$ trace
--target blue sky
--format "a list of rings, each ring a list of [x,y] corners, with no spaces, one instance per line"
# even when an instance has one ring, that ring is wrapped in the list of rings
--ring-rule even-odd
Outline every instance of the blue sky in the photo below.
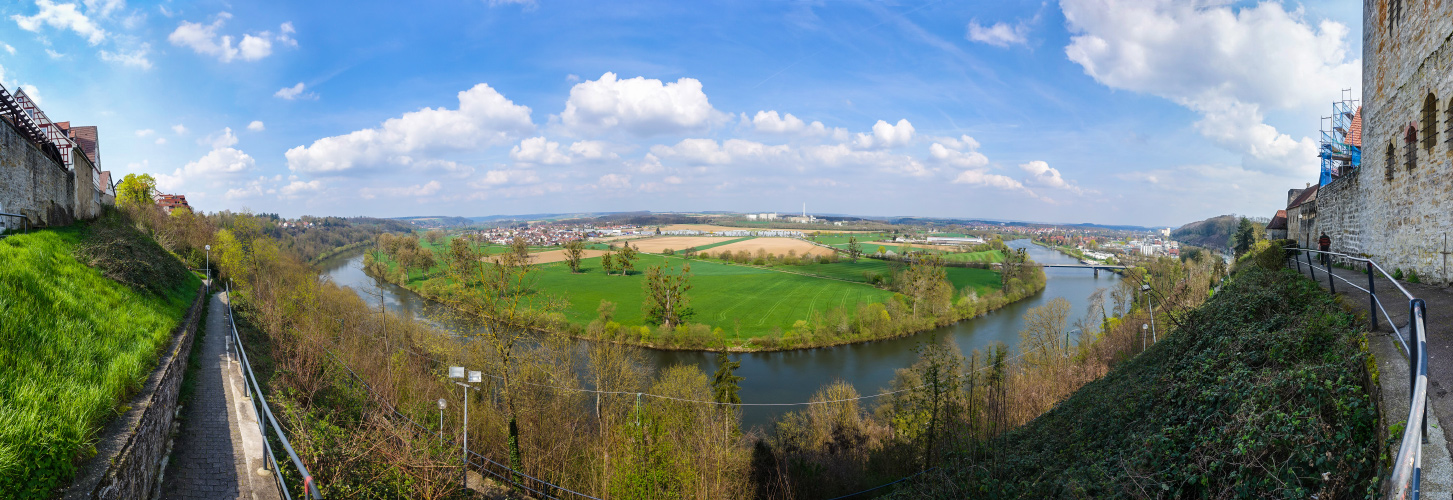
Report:
[[[52,119],[100,126],[103,167],[119,174],[146,172],[157,176],[164,191],[182,193],[200,210],[245,209],[295,215],[474,215],[590,211],[796,211],[805,202],[811,212],[1171,225],[1229,212],[1267,216],[1285,202],[1285,189],[1315,181],[1314,143],[1319,118],[1344,87],[1361,94],[1360,3],[1067,0],[1059,2],[587,2],[454,0],[435,2],[154,2],[115,0],[22,0],[0,8],[0,84],[33,92]]]

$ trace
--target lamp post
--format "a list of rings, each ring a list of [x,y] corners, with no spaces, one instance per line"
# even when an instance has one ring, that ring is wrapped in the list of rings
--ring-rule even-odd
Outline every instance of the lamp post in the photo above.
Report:
[[[463,439],[462,446],[464,473],[464,483],[467,488],[467,467],[468,461],[467,438],[468,415],[467,392],[470,387],[466,384],[458,381],[454,382],[464,388],[463,393],[464,398],[462,403],[464,424],[463,425]],[[459,366],[451,366],[449,369],[449,377],[452,379],[464,379],[466,375],[465,367]],[[472,375],[479,372],[471,372]]]
[[[210,243],[204,246],[206,257],[205,261],[206,263],[205,268],[207,277],[210,281]]]
[[[1146,333],[1149,327],[1149,324],[1142,324],[1142,352],[1146,350]]]
[[[1146,293],[1146,300],[1150,315],[1150,322],[1152,339],[1152,343],[1158,342],[1154,326],[1154,317],[1153,302],[1149,294],[1151,287],[1147,284],[1143,284],[1141,290]]]
[[[443,441],[444,411],[447,406],[446,400],[443,398],[439,398],[437,402],[438,403],[440,423],[439,426],[439,434],[440,444],[442,447]]]

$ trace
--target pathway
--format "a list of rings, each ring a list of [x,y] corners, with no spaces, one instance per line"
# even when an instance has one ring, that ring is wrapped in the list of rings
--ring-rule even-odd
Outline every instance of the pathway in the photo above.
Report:
[[[199,357],[194,399],[184,408],[182,422],[163,477],[160,491],[162,499],[229,499],[270,500],[281,498],[273,474],[262,467],[265,462],[263,441],[253,404],[248,396],[228,321],[226,292],[215,294],[211,299]]]
[[[1453,433],[1445,433],[1440,422],[1453,422],[1453,400],[1448,389],[1453,387],[1453,290],[1431,285],[1400,282],[1414,297],[1423,299],[1427,306],[1426,320],[1429,361],[1429,393],[1430,407],[1428,444],[1423,445],[1423,496],[1427,498],[1448,498],[1453,489],[1453,464],[1450,460],[1450,453],[1453,449]],[[1381,306],[1378,312],[1378,331],[1369,334],[1369,348],[1378,360],[1384,417],[1389,424],[1406,420],[1409,406],[1409,365],[1406,352],[1394,327],[1399,330],[1406,341],[1411,341],[1406,326],[1410,313],[1408,300],[1391,281],[1375,271],[1374,287]],[[1364,289],[1369,286],[1367,272],[1332,268],[1333,274],[1347,281],[1335,280],[1336,292],[1356,310],[1366,313],[1373,307],[1368,294],[1348,285],[1349,281]],[[1324,289],[1328,287],[1327,268],[1319,266],[1315,270],[1315,277]],[[1299,267],[1304,277],[1313,275],[1304,259]],[[1381,310],[1393,318],[1394,325],[1389,325]],[[1389,453],[1396,453],[1396,445]]]

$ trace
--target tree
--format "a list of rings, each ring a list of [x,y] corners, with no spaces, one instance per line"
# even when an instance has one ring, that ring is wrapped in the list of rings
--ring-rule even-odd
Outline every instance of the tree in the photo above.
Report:
[[[149,174],[127,174],[117,188],[117,204],[123,208],[138,206],[149,206],[154,205],[153,193],[155,192],[156,180]]]
[[[731,361],[725,352],[720,352],[716,358],[718,368],[714,375],[712,385],[714,400],[719,403],[728,404],[740,404],[741,400],[738,394],[740,387],[738,383],[745,378],[735,375],[735,370],[741,366],[741,361]]]
[[[634,270],[634,262],[637,258],[638,254],[637,250],[629,245],[629,242],[623,244],[616,258],[617,262],[621,271],[622,276],[628,275],[630,271]]]
[[[601,265],[603,270],[609,275],[614,272],[616,264],[616,254],[608,252],[601,256]]]
[[[646,293],[646,300],[642,305],[647,320],[668,329],[684,322],[695,313],[689,306],[689,298],[685,293],[692,288],[689,281],[690,265],[686,262],[678,275],[670,275],[670,266],[665,264],[648,268],[644,285]]]
[[[855,236],[849,238],[848,247],[848,253],[853,263],[856,263],[862,252],[861,246]]]
[[[1042,306],[1030,308],[1024,315],[1025,330],[1021,332],[1021,348],[1027,364],[1045,366],[1060,363],[1068,352],[1066,330],[1067,322],[1071,307],[1070,301],[1058,296]]]
[[[530,259],[528,244],[523,238],[516,236],[511,242],[509,246],[509,254],[512,258],[524,263],[528,263]]]
[[[583,257],[583,251],[585,247],[584,241],[579,239],[568,241],[564,246],[565,254],[567,263],[572,273],[579,273],[581,261]]]
[[[425,237],[430,243],[434,244],[438,244],[443,237],[444,237],[444,233],[441,231],[436,229],[425,232]]]
[[[894,278],[894,282],[902,293],[911,299],[914,318],[919,317],[922,305],[936,314],[943,311],[950,303],[952,296],[952,286],[947,279],[941,257],[937,255],[911,259],[906,269]]]
[[[522,470],[514,388],[516,372],[516,348],[522,341],[535,338],[540,331],[549,332],[550,315],[564,309],[566,303],[557,297],[548,296],[534,290],[535,279],[528,255],[518,251],[526,249],[523,240],[517,238],[511,246],[513,251],[495,256],[489,265],[454,267],[450,269],[453,292],[440,295],[451,311],[465,321],[482,326],[465,334],[482,343],[499,363],[498,372],[502,382],[500,389],[505,402],[510,466],[516,470]]]
[[[1257,241],[1258,233],[1256,225],[1246,218],[1242,217],[1233,236],[1232,244],[1236,256],[1239,257],[1251,248],[1253,244]]]

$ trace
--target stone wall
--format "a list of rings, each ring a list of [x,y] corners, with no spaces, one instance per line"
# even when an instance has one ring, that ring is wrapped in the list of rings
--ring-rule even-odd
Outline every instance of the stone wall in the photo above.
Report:
[[[160,472],[158,468],[163,457],[176,412],[178,395],[196,332],[201,314],[210,296],[208,288],[205,284],[199,289],[194,302],[174,334],[174,340],[163,353],[158,365],[139,394],[128,403],[131,409],[106,426],[97,445],[98,453],[84,464],[74,483],[63,494],[64,499],[126,499],[151,498]]]
[[[1319,229],[1333,236],[1333,250],[1370,256],[1385,267],[1416,271],[1422,280],[1446,284],[1453,280],[1453,267],[1449,267],[1453,242],[1445,242],[1453,231],[1453,133],[1453,54],[1453,0],[1408,1],[1364,0],[1363,31],[1363,149],[1361,171],[1323,187],[1318,197]],[[1423,117],[1432,95],[1433,127],[1429,128]],[[1416,141],[1407,142],[1409,125],[1416,127]],[[1424,141],[1429,133],[1435,134],[1433,141]]]
[[[100,194],[95,185],[95,177],[98,173],[93,164],[80,148],[73,148],[71,152],[74,177],[73,204],[74,215],[77,219],[90,220],[101,215]]]
[[[74,175],[59,162],[45,154],[42,150],[23,136],[8,121],[0,120],[0,212],[20,214],[26,216],[32,226],[54,226],[70,224],[75,219],[74,202],[76,192]],[[19,226],[19,221],[7,220],[0,223]]]

